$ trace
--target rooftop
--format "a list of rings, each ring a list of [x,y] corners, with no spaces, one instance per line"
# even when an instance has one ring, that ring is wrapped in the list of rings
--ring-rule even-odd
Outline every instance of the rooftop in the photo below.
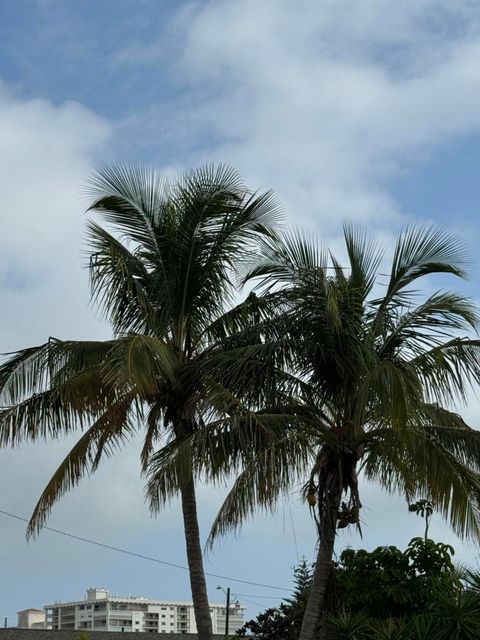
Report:
[[[19,614],[29,612],[37,612],[42,613],[44,612],[43,609],[32,608],[28,608],[17,612],[17,614]]]
[[[85,598],[82,600],[63,602],[59,601],[44,606],[44,609],[50,609],[58,607],[85,605],[85,603],[111,602],[137,604],[148,604],[164,606],[192,606],[192,601],[178,601],[150,599],[142,596],[126,596],[110,595],[108,589],[104,588],[91,588],[87,590]],[[211,603],[210,608],[225,608],[225,603]],[[231,606],[238,608],[246,608],[242,605],[238,605],[232,602]]]

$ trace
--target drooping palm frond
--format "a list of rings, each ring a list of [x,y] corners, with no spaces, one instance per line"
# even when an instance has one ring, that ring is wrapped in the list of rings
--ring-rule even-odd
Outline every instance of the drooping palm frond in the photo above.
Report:
[[[2,365],[0,375],[4,375],[4,383],[0,393],[0,444],[13,446],[24,441],[59,437],[74,430],[99,417],[118,396],[117,390],[106,380],[101,371],[102,362],[114,345],[114,341],[100,342],[66,342],[53,339],[38,349],[16,354]]]
[[[161,260],[161,253],[155,228],[158,223],[168,226],[169,207],[162,196],[169,193],[171,187],[158,173],[146,167],[126,165],[112,165],[97,170],[91,177],[86,189],[87,196],[95,198],[93,202],[89,207],[89,211],[95,211],[122,236],[142,248],[143,255],[149,255],[152,262],[156,263]]]
[[[420,277],[434,273],[446,273],[455,275],[463,278],[465,274],[465,267],[469,261],[469,256],[462,241],[458,235],[434,226],[412,226],[400,235],[395,248],[392,264],[391,277],[386,296],[389,299]]]
[[[110,455],[130,437],[139,426],[129,418],[130,407],[135,398],[134,393],[130,393],[111,405],[80,438],[62,462],[44,489],[30,519],[27,530],[27,537],[32,537],[37,534],[45,523],[54,504],[67,492],[78,484],[82,477],[95,471],[104,455]]]
[[[212,547],[216,539],[228,533],[238,531],[241,525],[258,510],[269,512],[274,511],[281,497],[289,495],[295,485],[304,481],[305,469],[314,464],[314,454],[309,439],[300,431],[292,431],[278,441],[271,442],[254,457],[245,464],[242,472],[237,476],[233,485],[222,505],[211,527],[206,547]]]
[[[419,354],[411,360],[411,364],[417,369],[419,377],[423,384],[426,396],[429,400],[440,403],[452,403],[459,400],[465,401],[469,390],[480,382],[480,340],[466,337],[454,337]]]
[[[102,364],[100,369],[103,378],[107,384],[122,391],[134,388],[142,399],[154,398],[158,385],[167,380],[172,383],[175,381],[176,371],[178,364],[174,351],[163,341],[151,336],[134,333],[118,338],[114,342],[108,356]]]
[[[480,535],[480,432],[470,429],[459,416],[434,405],[427,405],[423,413],[414,424],[409,424],[407,428],[395,431],[387,428],[380,431],[368,446],[364,464],[365,477],[380,483],[387,491],[398,491],[409,501],[426,494],[434,506],[449,522],[452,528],[458,535],[476,538]]]
[[[32,347],[13,353],[5,355],[11,356],[0,366],[0,406],[6,404],[18,401],[24,397],[29,393],[34,393],[43,386],[48,362],[48,353],[49,343],[47,343],[36,347]]]
[[[157,512],[164,503],[177,493],[179,488],[193,477],[214,484],[224,484],[226,478],[242,471],[245,467],[254,465],[258,459],[263,460],[268,448],[272,460],[274,449],[284,446],[292,447],[295,441],[299,457],[309,455],[313,435],[326,441],[331,441],[331,434],[326,427],[319,433],[318,425],[311,420],[312,430],[309,434],[305,427],[307,420],[286,412],[282,414],[252,413],[244,412],[206,424],[185,438],[172,440],[149,458],[148,479],[145,492],[153,512]]]
[[[479,324],[478,311],[472,302],[458,295],[448,292],[437,292],[429,297],[425,302],[406,312],[398,312],[398,318],[391,316],[391,328],[386,335],[382,344],[380,355],[384,356],[400,349],[415,354],[417,350],[421,353],[425,349],[436,345],[447,339],[451,338],[452,332],[461,331],[471,331]]]
[[[155,449],[155,445],[160,441],[162,430],[162,423],[164,410],[164,406],[160,399],[157,399],[150,408],[146,417],[146,431],[140,457],[141,463],[141,469],[142,473],[146,473]]]
[[[455,234],[434,226],[424,225],[415,225],[406,229],[399,237],[395,246],[390,275],[385,295],[372,303],[378,308],[374,324],[376,331],[381,331],[385,324],[385,315],[391,306],[397,306],[410,303],[414,292],[409,287],[422,277],[434,274],[450,274],[461,278],[465,277],[465,268],[469,262],[469,255],[459,237]]]
[[[112,347],[113,341],[63,341],[51,338],[48,342],[38,347],[28,349],[12,354],[0,367],[0,406],[12,405],[22,401],[27,397],[43,391],[50,386],[62,385],[73,376],[85,372],[98,365]]]

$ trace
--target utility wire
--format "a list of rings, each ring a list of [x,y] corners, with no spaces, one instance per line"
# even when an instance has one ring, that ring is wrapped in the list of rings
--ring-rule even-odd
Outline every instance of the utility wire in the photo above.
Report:
[[[262,598],[275,599],[277,600],[281,597],[278,595],[274,595],[276,596],[271,595],[255,594],[247,594],[235,593],[234,595],[237,597],[249,597]]]
[[[128,555],[182,570],[189,571],[188,567],[149,556],[124,549],[111,545],[103,543],[54,528],[47,526],[43,526],[43,529],[80,541]],[[277,586],[265,584],[247,580],[206,572],[205,575],[215,578],[265,588],[291,592],[291,589],[282,588]],[[0,514],[28,523],[29,519],[11,513],[0,509]]]

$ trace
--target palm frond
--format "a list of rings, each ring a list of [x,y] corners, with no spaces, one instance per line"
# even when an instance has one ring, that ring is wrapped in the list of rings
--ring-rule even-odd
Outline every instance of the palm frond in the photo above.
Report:
[[[432,401],[440,403],[452,403],[459,399],[466,401],[468,390],[480,382],[480,340],[465,338],[453,338],[422,352],[410,360],[410,364],[418,371],[418,377],[423,383],[426,396]]]
[[[275,288],[294,284],[298,277],[307,274],[316,274],[321,278],[325,278],[328,258],[327,252],[313,236],[296,229],[296,230],[284,233],[281,238],[262,238],[259,242],[258,250],[251,263],[246,265],[242,280],[243,285],[253,279],[258,280],[255,289],[267,292]]]
[[[151,277],[144,260],[124,246],[120,241],[91,220],[88,224],[87,238],[90,249],[89,269],[92,294],[92,299],[111,322],[116,332],[132,330],[150,332],[155,318],[155,310],[149,295]]]
[[[110,406],[82,436],[67,455],[58,468],[46,486],[33,512],[27,528],[27,537],[33,537],[39,532],[45,523],[52,508],[61,496],[76,486],[84,475],[94,472],[98,466],[102,455],[109,455],[129,437],[135,432],[135,426],[129,419],[129,411],[134,395],[129,394]]]
[[[169,185],[159,174],[146,167],[116,164],[99,169],[91,176],[85,192],[94,199],[88,210],[100,212],[105,221],[113,225],[118,232],[134,243],[143,247],[156,260],[161,260],[161,253],[158,243],[155,227],[161,220],[164,209],[165,200],[163,196],[169,193]]]
[[[162,424],[160,422],[163,416],[164,408],[161,402],[157,401],[151,407],[147,414],[146,423],[147,427],[141,454],[141,465],[142,473],[146,473],[151,462],[151,457],[154,451],[155,442],[159,439]]]
[[[410,285],[420,278],[429,275],[442,273],[454,275],[461,278],[465,278],[465,268],[469,261],[469,255],[458,235],[431,225],[416,225],[408,228],[400,235],[395,247],[390,276],[385,296],[376,301],[378,308],[376,324],[381,326],[383,314],[390,304],[404,301],[401,296]]]
[[[404,313],[398,312],[398,318],[391,312],[390,317],[391,326],[383,340],[379,353],[379,357],[384,358],[391,357],[400,353],[407,357],[411,354],[413,356],[420,355],[427,350],[440,345],[447,340],[451,340],[452,332],[476,330],[479,320],[477,307],[470,301],[461,296],[448,292],[440,291],[430,296],[425,301],[414,308]]]
[[[435,509],[439,511],[459,536],[477,538],[480,533],[479,507],[480,503],[480,468],[478,462],[472,464],[471,446],[476,453],[479,446],[478,435],[474,432],[457,427],[435,426],[418,423],[400,431],[386,430],[376,443],[370,445],[364,467],[366,477],[378,482],[388,491],[397,491],[410,500],[427,494]],[[452,416],[448,424],[458,424],[458,417]],[[442,420],[447,421],[447,412],[443,412]],[[459,455],[459,451],[465,451],[469,454]]]
[[[140,396],[145,399],[153,397],[162,381],[174,381],[176,373],[175,369],[178,363],[173,350],[170,346],[158,339],[147,335],[131,333],[126,336],[118,338],[114,343],[109,353],[109,357],[103,362],[100,370],[102,377],[106,384],[114,387],[124,392],[135,389]]]
[[[305,471],[313,462],[313,454],[310,447],[300,433],[289,433],[286,437],[265,448],[246,464],[243,470],[236,479],[232,488],[225,499],[213,523],[207,542],[207,547],[212,547],[216,539],[230,532],[238,530],[241,525],[259,509],[268,512],[273,511],[280,498],[288,495],[294,485],[301,480]]]
[[[113,345],[114,341],[62,341],[51,337],[48,342],[38,347],[23,350],[13,354],[0,367],[0,406],[6,406],[21,402],[29,396],[42,392],[51,386],[62,385],[73,376],[99,365],[106,356]]]
[[[365,231],[348,223],[344,223],[343,228],[346,248],[349,261],[350,271],[349,277],[351,289],[355,292],[362,302],[364,301],[371,291],[375,283],[377,275],[377,271],[381,261],[383,253],[372,239],[369,239]]]

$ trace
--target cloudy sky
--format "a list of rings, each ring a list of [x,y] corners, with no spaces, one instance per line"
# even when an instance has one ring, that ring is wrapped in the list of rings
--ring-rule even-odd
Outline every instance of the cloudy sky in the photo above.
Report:
[[[178,1],[161,0],[0,0],[0,349],[1,353],[44,341],[49,335],[61,338],[103,338],[110,334],[88,303],[89,295],[82,255],[85,222],[82,186],[93,167],[111,161],[144,162],[165,170],[191,167],[206,161],[226,161],[238,168],[251,188],[274,188],[289,220],[326,237],[337,246],[342,218],[363,223],[388,243],[401,226],[415,220],[433,221],[460,230],[477,260],[470,283],[461,286],[464,292],[479,298],[478,263],[480,188],[480,7],[474,0],[355,0]],[[0,616],[14,623],[16,610],[58,600],[79,599],[89,585],[106,586],[116,593],[175,599],[189,598],[186,572],[69,539],[47,531],[27,545],[24,524],[0,514]],[[182,565],[185,561],[178,503],[152,520],[143,501],[136,441],[63,500],[52,512],[51,527]],[[230,586],[253,614],[285,593],[233,581],[237,578],[288,589],[291,584],[291,567],[301,555],[313,558],[313,526],[306,509],[295,496],[272,516],[257,516],[238,536],[223,540],[206,559],[207,572],[229,576],[231,580],[208,579],[211,599],[221,601],[216,585]],[[72,442],[57,443],[0,452],[0,509],[28,517],[41,490]],[[421,534],[422,524],[397,498],[384,496],[374,487],[364,488],[363,541],[354,533],[342,534],[338,543],[371,548],[381,544],[405,545],[412,536]],[[224,493],[202,486],[198,492],[204,536]],[[456,540],[436,516],[433,521],[432,536],[456,544],[458,558],[475,563],[478,550]],[[475,398],[464,411],[473,425],[480,426],[480,413]]]

